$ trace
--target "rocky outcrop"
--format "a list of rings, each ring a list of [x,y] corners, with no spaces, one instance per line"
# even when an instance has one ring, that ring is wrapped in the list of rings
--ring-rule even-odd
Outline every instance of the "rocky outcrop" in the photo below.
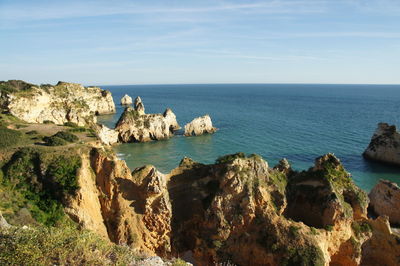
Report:
[[[122,142],[145,142],[153,140],[158,140],[170,138],[175,133],[173,132],[180,128],[175,115],[171,109],[167,109],[163,114],[144,114],[137,110],[130,107],[127,107],[121,116],[115,128],[115,129],[119,134],[119,140]],[[139,102],[139,107],[142,102]]]
[[[1,210],[0,212],[0,229],[2,229],[10,227],[10,226],[7,222],[2,215]]]
[[[106,145],[112,145],[118,142],[118,132],[105,126],[106,125],[96,125],[96,133],[101,142]]]
[[[390,126],[386,123],[379,123],[377,129],[372,137],[369,145],[363,154],[365,158],[392,164],[400,165],[400,134],[397,130],[395,125]]]
[[[154,255],[167,256],[170,252],[170,222],[172,214],[171,205],[166,187],[167,181],[165,176],[159,172],[152,166],[148,166],[137,169],[131,174],[124,161],[119,160],[110,152],[100,149],[93,149],[88,157],[82,156],[82,167],[79,174],[80,188],[75,196],[68,200],[66,211],[72,219],[87,229],[93,230],[116,243],[129,245],[138,252],[148,255]]]
[[[386,266],[399,265],[400,261],[400,236],[392,232],[387,216],[381,216],[374,220],[369,220],[368,223],[372,231],[372,235],[362,246],[362,260],[360,265],[365,266],[370,266],[381,265]]]
[[[217,129],[213,127],[211,119],[209,115],[204,115],[204,116],[196,118],[189,123],[185,125],[185,130],[184,135],[187,136],[196,136],[201,135],[207,133],[214,133]]]
[[[96,122],[95,115],[111,113],[115,113],[115,106],[110,92],[96,87],[84,87],[79,84],[60,82],[56,85],[36,85],[30,84],[20,81],[9,81],[7,82],[0,82],[1,93],[0,100],[2,110],[10,113],[18,118],[30,123],[42,123],[45,121],[51,121],[57,124],[63,124],[67,122],[72,122],[82,126]]]
[[[378,215],[384,215],[388,216],[389,220],[392,224],[400,225],[400,190],[399,186],[395,183],[385,180],[380,180],[378,184],[373,188],[369,194],[370,202],[370,206],[374,212]]]
[[[137,111],[139,115],[141,115],[145,114],[145,110],[144,105],[142,102],[141,98],[139,96],[135,99],[134,106],[135,111]]]
[[[121,105],[131,105],[133,103],[132,99],[129,95],[125,94],[121,99]]]

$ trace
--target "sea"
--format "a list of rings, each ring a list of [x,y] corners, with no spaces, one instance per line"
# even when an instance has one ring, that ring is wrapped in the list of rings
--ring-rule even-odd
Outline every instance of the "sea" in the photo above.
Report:
[[[214,134],[192,137],[183,137],[183,130],[177,132],[176,136],[166,140],[143,143],[131,143],[123,144],[113,147],[118,156],[126,161],[131,170],[147,164],[155,165],[162,173],[167,173],[177,166],[183,157],[189,157],[199,162],[207,164],[213,163],[219,156],[239,152],[260,154],[272,167],[282,158],[287,158],[295,170],[305,170],[312,166],[316,158],[327,153],[334,153],[343,163],[347,171],[351,173],[355,183],[363,189],[368,191],[381,179],[387,179],[400,184],[400,168],[366,160],[362,156],[379,122],[400,125],[400,85],[346,85],[292,84],[215,84],[181,85],[144,85],[100,86],[111,91],[117,107],[117,114],[98,116],[99,122],[113,128],[124,109],[120,104],[121,97],[126,94],[134,98],[140,95],[147,113],[162,113],[167,108],[172,108],[181,127],[195,118],[207,114],[211,116],[214,125],[219,130]]]

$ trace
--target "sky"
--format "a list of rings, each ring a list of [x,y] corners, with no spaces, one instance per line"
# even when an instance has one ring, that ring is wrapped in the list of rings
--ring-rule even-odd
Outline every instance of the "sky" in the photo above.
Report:
[[[83,0],[46,1],[40,0],[0,0],[0,80],[19,79],[34,83],[55,83],[60,80],[92,85],[216,83],[321,83],[400,84],[400,0],[264,0],[249,1],[223,0],[173,1]]]

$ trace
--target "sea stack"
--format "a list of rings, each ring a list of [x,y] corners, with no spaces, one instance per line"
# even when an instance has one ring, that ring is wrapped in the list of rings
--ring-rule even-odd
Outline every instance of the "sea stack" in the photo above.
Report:
[[[145,114],[145,109],[140,97],[136,97],[134,104],[134,108],[128,106],[124,111],[116,125],[115,130],[119,133],[119,142],[145,142],[155,140],[167,139],[174,135],[174,132],[180,128],[175,115],[168,107],[163,114]]]
[[[379,123],[377,129],[372,137],[369,145],[363,154],[365,158],[382,162],[387,163],[393,164],[400,165],[400,134],[397,130],[395,125],[390,125],[386,123]]]
[[[131,105],[133,103],[132,100],[132,99],[129,95],[125,94],[121,99],[121,105]]]
[[[198,136],[207,133],[212,133],[216,132],[217,128],[213,127],[211,119],[209,115],[204,115],[204,116],[196,118],[189,123],[185,125],[185,130],[184,135],[187,136]]]
[[[141,115],[145,114],[145,111],[144,104],[143,104],[141,99],[139,95],[135,100],[134,105],[135,110]]]

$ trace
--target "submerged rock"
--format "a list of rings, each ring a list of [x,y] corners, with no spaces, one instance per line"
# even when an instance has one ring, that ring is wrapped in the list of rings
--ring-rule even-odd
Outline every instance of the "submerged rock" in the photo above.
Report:
[[[115,107],[112,96],[110,92],[96,87],[84,87],[80,84],[60,82],[56,85],[35,85],[19,81],[10,81],[6,82],[0,82],[1,87],[0,94],[0,106],[2,110],[11,114],[18,118],[30,123],[42,123],[45,121],[51,121],[57,124],[63,124],[67,122],[72,122],[81,126],[90,124],[96,122],[95,115],[113,113],[115,112]]]
[[[121,99],[121,105],[131,105],[133,103],[132,99],[129,95],[125,94]]]
[[[395,125],[390,126],[386,123],[379,123],[377,129],[372,137],[369,145],[363,154],[365,158],[383,162],[393,164],[400,165],[400,134],[397,130]]]
[[[214,133],[217,129],[213,127],[211,119],[209,115],[207,115],[200,117],[196,118],[189,123],[185,125],[185,130],[184,135],[187,136],[196,136],[201,135],[207,133]]]
[[[130,107],[127,107],[121,116],[115,128],[115,129],[119,134],[119,140],[122,142],[145,142],[153,140],[158,140],[170,138],[176,130],[180,129],[179,125],[174,114],[171,109],[167,109],[163,114],[144,114],[144,108],[136,110]],[[138,103],[140,107],[141,101]]]
[[[395,183],[385,180],[380,180],[378,184],[373,188],[369,194],[370,202],[370,206],[374,212],[378,215],[385,215],[389,217],[389,221],[394,224],[400,225],[400,190],[399,186]]]

